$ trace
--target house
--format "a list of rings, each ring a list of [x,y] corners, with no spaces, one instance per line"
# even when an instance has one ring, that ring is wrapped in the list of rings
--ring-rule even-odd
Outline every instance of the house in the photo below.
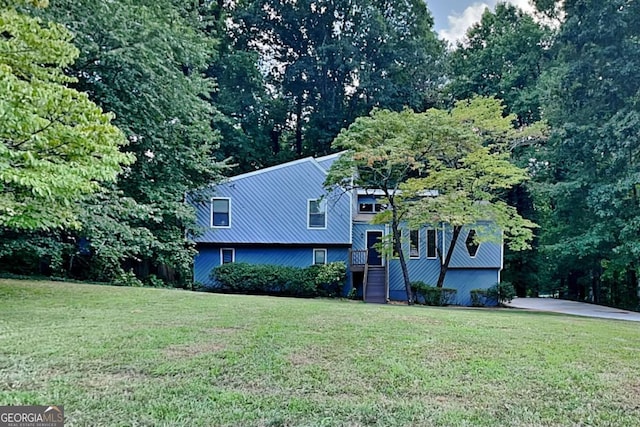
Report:
[[[381,202],[381,194],[362,190],[346,191],[337,189],[327,194],[323,187],[328,170],[339,154],[317,158],[306,158],[235,176],[212,188],[211,193],[199,199],[190,196],[190,201],[196,208],[198,225],[204,231],[195,238],[198,253],[195,259],[194,280],[202,284],[215,285],[210,275],[213,268],[224,263],[241,262],[256,264],[274,264],[301,267],[332,262],[345,262],[348,267],[348,288],[354,287],[370,302],[385,302],[389,300],[406,300],[406,294],[399,261],[393,257],[384,257],[373,246],[391,232],[388,226],[370,224],[372,217],[385,207]],[[487,288],[499,282],[503,255],[501,244],[492,242],[475,243],[472,229],[465,229],[456,246],[445,281],[445,287],[457,288],[457,304],[471,305],[470,289]],[[439,224],[415,230],[403,230],[403,240],[410,279],[435,285],[440,269],[437,249],[446,250],[451,238],[451,230],[446,225]]]

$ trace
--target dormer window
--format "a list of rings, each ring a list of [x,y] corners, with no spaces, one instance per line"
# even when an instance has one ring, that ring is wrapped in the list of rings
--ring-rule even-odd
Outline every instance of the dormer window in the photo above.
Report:
[[[373,196],[360,196],[358,199],[358,213],[370,214],[377,213],[383,211],[387,209],[387,204],[381,203]]]
[[[362,213],[376,213],[384,210],[387,208],[387,204],[371,203],[360,203],[359,206],[359,212]]]
[[[213,198],[211,202],[211,227],[228,228],[230,227],[230,216],[231,212],[230,207],[230,198]]]

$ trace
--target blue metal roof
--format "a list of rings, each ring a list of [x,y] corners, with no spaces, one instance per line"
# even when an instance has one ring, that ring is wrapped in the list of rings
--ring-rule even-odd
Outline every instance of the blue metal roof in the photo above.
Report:
[[[337,160],[343,152],[339,152],[341,153],[337,153],[318,158],[315,159],[322,168],[328,171],[331,166],[335,160]]]
[[[249,244],[350,244],[351,219],[350,214],[350,195],[338,190],[328,194],[324,190],[323,185],[326,175],[326,167],[334,161],[337,155],[320,158],[320,163],[314,158],[301,159],[276,166],[239,175],[231,178],[226,182],[213,187],[210,197],[230,198],[230,226],[226,228],[211,228],[211,204],[209,200],[196,204],[197,218],[198,225],[206,231],[194,239],[197,242]],[[327,202],[327,226],[323,229],[308,228],[308,200],[322,198]]]

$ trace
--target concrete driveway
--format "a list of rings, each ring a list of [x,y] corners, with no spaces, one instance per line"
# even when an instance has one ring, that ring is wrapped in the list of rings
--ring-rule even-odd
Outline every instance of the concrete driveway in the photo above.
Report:
[[[516,298],[511,301],[512,302],[504,305],[514,308],[568,314],[588,317],[612,319],[633,321],[640,322],[640,313],[587,303],[550,298]]]

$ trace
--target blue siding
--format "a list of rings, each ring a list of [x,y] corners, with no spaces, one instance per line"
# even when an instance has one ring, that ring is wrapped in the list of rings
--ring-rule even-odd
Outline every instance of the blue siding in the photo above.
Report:
[[[470,290],[480,288],[488,288],[496,283],[500,276],[501,254],[501,245],[494,242],[482,242],[474,259],[469,256],[464,243],[468,231],[464,230],[456,246],[450,267],[446,274],[444,286],[458,289],[456,304],[465,305],[471,305]],[[426,257],[426,228],[422,228],[419,233],[420,247],[419,258],[409,258],[409,233],[408,229],[403,229],[403,247],[409,275],[411,281],[422,281],[427,284],[436,285],[441,266],[439,259],[431,259]],[[399,260],[395,259],[389,259],[389,299],[394,300],[406,300],[406,292]],[[385,231],[385,225],[373,225],[362,223],[354,223],[353,245],[354,249],[364,249],[366,245],[365,235],[367,230],[380,230]],[[441,249],[442,235],[441,228],[438,232],[438,244]],[[451,233],[446,233],[445,250],[450,241]]]
[[[471,306],[470,290],[474,289],[486,289],[496,284],[500,277],[498,269],[458,269],[448,271],[445,280],[444,287],[457,289],[455,304],[466,306]],[[406,294],[400,270],[398,265],[397,271],[390,271],[390,285],[389,296],[391,300],[406,300]],[[429,284],[435,283],[435,278],[433,282],[424,281]]]
[[[299,247],[235,247],[235,262],[240,263],[281,265],[304,268],[312,265],[313,259],[313,249],[327,249],[327,262],[346,262],[348,255],[348,247],[319,246]],[[195,257],[194,270],[194,280],[199,283],[206,284],[212,284],[213,282],[210,277],[211,270],[220,265],[220,248],[233,248],[233,245],[223,245],[221,246],[214,246],[200,247],[198,255]]]
[[[272,264],[302,267],[312,265],[314,249],[328,248],[328,262],[348,262],[348,247],[358,250],[366,248],[367,231],[374,230],[388,234],[388,226],[368,224],[373,214],[358,214],[357,192],[343,193],[339,190],[326,195],[323,185],[328,170],[340,154],[335,154],[316,159],[306,158],[230,178],[227,182],[202,191],[200,195],[202,202],[194,203],[195,197],[189,195],[188,199],[196,208],[197,223],[204,232],[193,239],[198,243],[199,254],[195,258],[194,274],[196,283],[211,284],[210,271],[220,264],[220,248],[235,249],[235,261],[256,264]],[[469,290],[477,288],[488,288],[498,281],[502,264],[502,245],[497,230],[491,230],[486,222],[463,230],[457,243],[445,281],[445,286],[458,289],[457,304],[471,305]],[[420,248],[419,258],[413,260],[409,255],[409,230],[403,230],[403,245],[411,280],[435,285],[440,269],[440,259],[427,259],[426,227],[419,232]],[[229,198],[230,202],[230,228],[211,228],[211,197]],[[323,229],[308,228],[308,200],[321,198],[327,200],[327,227]],[[389,298],[399,300],[407,298],[398,259],[389,259]],[[481,242],[475,257],[470,256],[464,243],[470,228],[495,234],[493,240]],[[451,239],[451,227],[436,226],[438,249],[446,251]],[[375,195],[364,195],[360,201],[376,201]],[[349,283],[353,279],[349,273]]]
[[[449,270],[446,276],[444,286],[457,289],[457,304],[467,306],[471,305],[470,291],[473,289],[486,289],[494,285],[498,282],[500,277],[499,270],[493,269],[480,270],[478,269],[461,269],[457,270]]]
[[[308,158],[267,169],[238,176],[212,189],[211,197],[227,197],[231,199],[231,224],[229,228],[210,228],[210,204],[208,200],[196,205],[197,223],[205,232],[195,238],[195,242],[205,242],[267,244],[349,244],[351,224],[350,211],[350,195],[337,191],[327,195],[322,187],[327,173],[314,159]],[[325,195],[327,202],[327,229],[308,229],[308,199],[317,199]]]
[[[490,237],[491,240],[481,242],[479,246],[475,257],[471,258],[466,247],[465,242],[469,232],[473,227],[464,227],[458,239],[450,264],[450,268],[467,268],[471,267],[482,268],[501,268],[502,262],[502,245],[500,241],[500,237],[495,235],[495,231],[488,229],[486,224],[476,227],[478,234],[483,233],[494,233],[494,236]],[[445,233],[447,237],[447,242],[445,247],[447,250],[451,237],[451,228],[447,227]]]
[[[376,230],[381,231],[386,235],[386,229],[385,225],[378,224],[374,225],[365,223],[354,223],[353,228],[353,250],[362,250],[366,249],[366,231]]]

